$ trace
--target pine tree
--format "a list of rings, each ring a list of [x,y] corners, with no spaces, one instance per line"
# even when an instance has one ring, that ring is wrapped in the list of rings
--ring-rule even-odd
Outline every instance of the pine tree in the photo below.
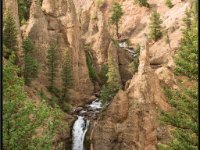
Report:
[[[149,5],[147,1],[148,0],[135,0],[135,2],[141,6],[149,7]]]
[[[72,69],[70,57],[68,49],[66,49],[66,51],[64,59],[64,64],[62,72],[62,76],[63,90],[63,99],[67,99],[68,97],[68,89],[72,86],[73,82]]]
[[[54,83],[56,76],[57,68],[58,64],[57,49],[56,45],[55,44],[51,44],[48,50],[47,61],[48,59],[47,67],[48,65],[48,70],[47,74],[49,81],[49,85],[48,87],[50,91],[54,90],[55,86],[54,88]]]
[[[110,19],[111,20],[111,24],[114,25],[115,25],[116,29],[116,35],[118,39],[119,37],[119,30],[118,32],[119,28],[119,22],[123,14],[122,8],[120,4],[116,2],[114,2],[111,9],[112,13],[112,15]]]
[[[39,66],[36,60],[35,58],[34,60],[33,53],[34,49],[35,51],[35,47],[33,43],[29,38],[25,38],[23,42],[23,45],[22,45],[24,52],[24,65],[25,63],[24,69],[24,73],[25,85],[30,85],[32,80],[37,77],[38,73]]]
[[[100,77],[100,81],[101,85],[105,85],[108,79],[107,75],[106,75],[108,72],[108,65],[107,64],[103,64],[101,67],[101,69],[99,73],[98,74],[99,79]]]
[[[9,51],[4,53],[6,53],[5,57],[6,55],[6,58],[10,58],[9,57],[12,52],[15,52],[16,55],[17,47],[17,32],[14,20],[9,10],[6,13],[5,19],[4,21],[3,36],[3,43],[7,49]]]
[[[177,56],[175,60],[176,66],[175,73],[178,75],[185,75],[193,79],[197,80],[198,78],[198,63],[197,65],[198,59],[198,39],[198,32],[197,23],[195,19],[194,19],[191,25],[191,28],[188,29],[186,26],[186,28],[183,32],[183,37],[181,40],[180,52]]]
[[[108,79],[106,85],[104,85],[100,93],[100,99],[101,99],[103,104],[109,102],[114,97],[117,92],[121,87],[121,80],[119,72],[118,64],[116,63],[116,59],[113,55],[115,56],[116,53],[114,49],[113,50],[114,46],[114,41],[112,44],[113,47],[110,48],[108,52],[108,71],[107,75]]]
[[[191,16],[192,15],[190,10],[187,8],[185,11],[185,15],[186,15],[184,19],[183,18],[184,25],[185,23],[186,30],[189,29],[191,29],[191,23],[192,25]]]
[[[98,79],[95,69],[93,65],[92,58],[88,50],[86,53],[86,61],[89,73],[89,75],[91,79],[93,82],[98,81]]]
[[[13,52],[8,60],[4,60],[3,67],[3,88],[4,86],[3,95],[3,116],[2,114],[3,120],[3,149],[8,150],[20,150],[24,149],[28,150],[39,149],[52,149],[52,144],[53,138],[56,133],[55,131],[59,128],[61,124],[60,120],[64,117],[58,109],[56,108],[52,110],[46,104],[41,102],[36,108],[32,100],[31,102],[24,91],[24,86],[23,79],[17,76],[19,69],[14,63],[14,57]],[[34,137],[36,134],[36,129],[43,127],[43,131],[39,137]]]
[[[172,2],[170,1],[172,0],[166,0],[165,5],[166,3],[167,7],[172,8],[173,6]]]
[[[162,31],[161,33],[162,26],[161,28],[162,20],[160,18],[160,14],[156,11],[154,11],[151,16],[150,19],[150,23],[149,27],[150,31],[149,35],[152,40],[157,41],[158,39],[162,37]]]
[[[161,121],[165,124],[170,125],[173,130],[171,130],[171,141],[165,144],[159,144],[159,149],[166,150],[173,150],[177,149],[186,150],[198,150],[198,88],[197,84],[198,78],[198,67],[197,58],[198,50],[197,23],[195,19],[195,20],[192,24],[190,29],[185,29],[183,32],[183,37],[181,41],[181,45],[178,53],[176,59],[175,57],[176,68],[175,72],[177,75],[189,77],[188,78],[191,82],[192,80],[193,86],[189,87],[183,83],[179,83],[179,90],[165,89],[165,93],[168,98],[169,102],[172,108],[169,112],[163,112],[162,110],[161,117]]]
[[[21,25],[25,23],[29,18],[30,12],[31,0],[18,0],[18,5],[19,17],[20,23]]]

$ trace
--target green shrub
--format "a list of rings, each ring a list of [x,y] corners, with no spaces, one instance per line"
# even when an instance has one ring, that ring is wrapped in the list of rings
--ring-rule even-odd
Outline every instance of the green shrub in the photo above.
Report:
[[[98,7],[102,7],[104,5],[105,1],[106,0],[99,0],[97,1]]]
[[[134,60],[129,64],[128,68],[129,72],[133,74],[138,71],[139,61],[138,55],[135,59],[134,57]]]
[[[167,7],[172,8],[173,6],[172,2],[170,1],[172,0],[166,0],[165,4],[166,4]]]
[[[118,91],[121,87],[119,84],[115,84],[113,83],[111,84],[112,83],[104,85],[100,93],[100,98],[102,102],[102,104],[105,104],[111,101],[114,97]]]
[[[61,91],[57,88],[53,86],[52,88],[52,86],[48,86],[47,88],[50,93],[57,97],[61,97]]]
[[[48,98],[45,94],[42,88],[38,93],[38,94],[42,100],[48,100]]]
[[[64,112],[68,113],[72,110],[72,106],[70,104],[66,102],[64,102],[63,109]]]
[[[147,1],[148,0],[135,0],[135,3],[141,5],[139,6],[149,7],[149,5]]]
[[[92,19],[95,21],[99,20],[98,19],[97,15],[95,15]]]
[[[140,54],[141,47],[139,43],[137,43],[136,46],[135,51],[138,53],[136,54]]]

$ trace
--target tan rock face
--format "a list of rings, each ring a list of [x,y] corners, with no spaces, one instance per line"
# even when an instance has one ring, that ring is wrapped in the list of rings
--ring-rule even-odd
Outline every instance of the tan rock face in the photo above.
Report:
[[[93,149],[96,150],[102,149],[107,150],[115,149],[116,150],[139,150],[137,149],[146,150],[156,150],[157,139],[157,135],[156,108],[159,107],[164,110],[167,110],[169,107],[167,103],[165,102],[165,98],[162,92],[160,87],[158,78],[150,67],[148,51],[148,45],[144,45],[140,55],[140,61],[139,70],[137,74],[133,77],[125,91],[119,91],[109,106],[107,110],[103,116],[98,122],[94,130],[92,141]]]
[[[115,101],[115,103],[111,103],[108,108],[107,111],[111,118],[112,122],[114,122],[118,123],[122,122],[127,118],[128,114],[129,103],[128,98],[125,92],[121,90],[120,90],[116,96],[115,97],[113,101]]]
[[[29,36],[34,42],[37,48],[34,54],[38,61],[40,65],[40,71],[39,76],[37,80],[42,84],[47,86],[48,84],[46,73],[47,73],[47,52],[48,48],[51,43],[55,43],[58,48],[58,52],[57,52],[59,60],[58,61],[59,65],[58,66],[58,71],[56,75],[56,79],[55,83],[57,88],[62,89],[61,73],[65,51],[68,47],[70,54],[73,68],[74,86],[71,94],[72,98],[72,104],[78,104],[78,101],[87,101],[87,97],[90,97],[93,91],[93,86],[90,80],[88,73],[86,62],[85,53],[81,47],[82,43],[81,38],[81,32],[80,25],[78,21],[76,12],[74,4],[72,0],[65,1],[63,0],[59,1],[51,0],[43,0],[42,8],[33,0],[30,10],[30,18],[28,23],[25,28],[24,36]],[[74,96],[73,93],[77,93]]]

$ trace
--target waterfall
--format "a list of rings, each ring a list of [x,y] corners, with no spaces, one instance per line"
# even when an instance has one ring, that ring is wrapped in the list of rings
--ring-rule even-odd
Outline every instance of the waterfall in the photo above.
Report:
[[[72,141],[73,139],[72,146],[72,150],[84,150],[84,143],[85,135],[88,129],[89,125],[89,123],[90,121],[86,118],[86,114],[92,114],[97,115],[95,114],[99,111],[98,110],[102,108],[101,106],[101,102],[97,99],[95,100],[91,103],[92,104],[86,105],[86,107],[79,111],[79,113],[78,117],[73,126],[72,135]]]
[[[78,118],[75,122],[73,128],[73,143],[72,150],[84,150],[84,138],[88,128],[89,122],[89,120],[84,120],[86,119],[82,116],[78,116]]]

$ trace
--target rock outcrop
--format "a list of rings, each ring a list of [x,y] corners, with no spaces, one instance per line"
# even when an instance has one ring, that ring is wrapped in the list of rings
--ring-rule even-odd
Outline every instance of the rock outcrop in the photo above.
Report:
[[[93,91],[93,86],[90,80],[87,68],[85,54],[84,50],[82,48],[83,44],[81,40],[81,29],[80,24],[78,20],[74,4],[72,0],[64,1],[65,0],[60,1],[50,0],[44,0],[41,7],[37,2],[33,0],[30,10],[30,18],[28,22],[25,26],[23,30],[23,36],[29,36],[34,42],[37,48],[34,54],[38,61],[40,65],[40,69],[39,76],[37,80],[42,84],[47,86],[48,84],[46,75],[47,69],[47,52],[48,48],[51,43],[55,43],[58,48],[58,52],[57,52],[59,60],[58,61],[59,65],[58,67],[58,71],[56,75],[56,81],[55,83],[57,88],[62,89],[61,72],[64,60],[64,54],[66,49],[69,49],[69,53],[70,52],[73,70],[74,86],[71,92],[72,101],[70,102],[73,104],[83,103],[84,104],[91,95]]]
[[[91,142],[93,146],[92,149],[95,150],[103,149],[104,150],[112,150],[110,149],[119,150],[136,150],[140,149],[147,150],[156,150],[157,136],[157,132],[156,109],[159,107],[164,110],[170,109],[168,105],[165,101],[165,98],[162,92],[157,75],[153,71],[150,66],[149,57],[148,47],[144,45],[140,55],[140,63],[138,73],[134,75],[125,91],[120,90],[114,98],[109,106],[105,112],[103,112],[102,117],[96,124]]]

